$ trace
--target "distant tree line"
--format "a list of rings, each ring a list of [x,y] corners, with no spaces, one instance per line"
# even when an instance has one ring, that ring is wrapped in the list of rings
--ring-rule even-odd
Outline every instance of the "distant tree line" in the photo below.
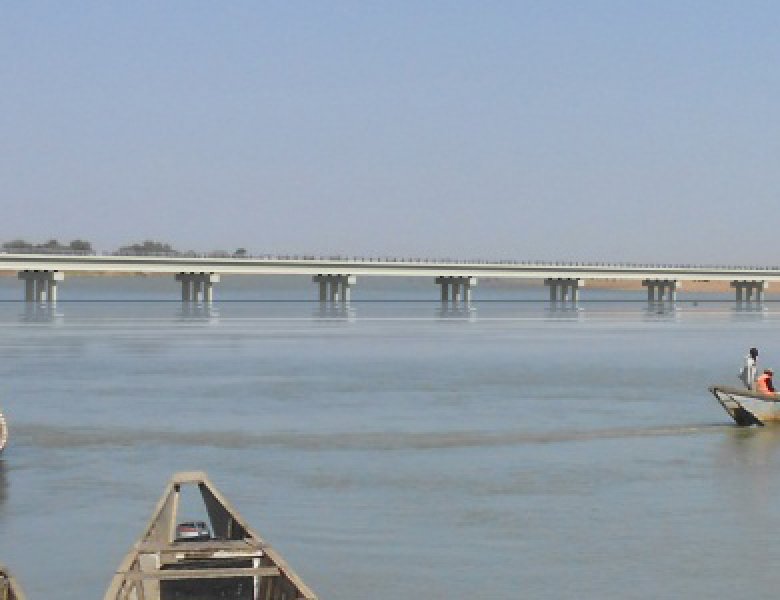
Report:
[[[10,253],[86,254],[95,254],[91,242],[81,239],[77,239],[67,243],[62,243],[55,239],[51,239],[43,243],[33,243],[19,238],[2,244],[2,251]],[[193,257],[200,255],[193,251],[180,251],[175,249],[168,243],[152,240],[145,241],[122,246],[111,254],[127,256],[170,256]],[[248,256],[247,249],[239,248],[232,252],[219,250],[206,253],[204,256],[218,258],[243,258]]]
[[[194,251],[180,251],[173,248],[170,244],[158,241],[150,240],[146,240],[139,243],[135,243],[123,246],[113,253],[114,255],[147,256],[169,256],[192,257],[200,256]],[[218,250],[206,253],[205,256],[215,258],[231,258],[229,257],[242,258],[248,256],[247,252],[245,248],[239,248],[232,253],[222,250]]]
[[[180,253],[172,248],[171,244],[150,240],[146,240],[140,243],[134,243],[120,247],[114,254],[123,255],[179,255]]]
[[[20,239],[16,239],[2,244],[2,248],[7,252],[32,253],[38,252],[43,253],[89,254],[93,253],[92,244],[88,241],[79,239],[73,240],[68,243],[62,243],[55,239],[51,239],[43,243],[37,244]]]

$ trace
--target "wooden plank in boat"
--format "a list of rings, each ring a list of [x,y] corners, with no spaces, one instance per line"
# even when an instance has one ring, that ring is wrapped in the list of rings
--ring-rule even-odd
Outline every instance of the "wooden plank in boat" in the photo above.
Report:
[[[267,544],[246,540],[209,540],[207,541],[192,541],[164,543],[166,542],[146,541],[140,542],[135,546],[139,552],[148,553],[206,553],[220,551],[236,551],[251,552],[262,551],[267,545]]]
[[[281,574],[279,567],[249,567],[244,568],[204,569],[176,569],[144,572],[142,571],[134,571],[124,574],[127,581],[155,580],[200,579],[208,579],[242,577],[275,577]]]

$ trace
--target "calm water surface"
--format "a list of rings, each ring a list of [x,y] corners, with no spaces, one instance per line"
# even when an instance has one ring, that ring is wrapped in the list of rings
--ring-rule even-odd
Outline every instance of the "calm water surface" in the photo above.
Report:
[[[684,304],[675,312],[648,311],[641,303],[586,303],[581,311],[549,311],[544,303],[477,302],[476,311],[442,315],[431,302],[357,303],[348,314],[321,314],[314,302],[223,302],[213,311],[185,311],[175,302],[61,302],[54,313],[26,310],[20,302],[0,302],[0,403],[12,427],[12,442],[0,461],[0,561],[11,565],[31,598],[100,599],[114,569],[137,536],[173,471],[202,468],[248,520],[281,553],[323,599],[346,600],[414,598],[580,598],[775,597],[780,583],[780,433],[774,429],[736,429],[705,389],[713,382],[735,383],[744,349],[757,344],[765,364],[780,365],[780,305],[758,313],[737,313],[730,303]]]

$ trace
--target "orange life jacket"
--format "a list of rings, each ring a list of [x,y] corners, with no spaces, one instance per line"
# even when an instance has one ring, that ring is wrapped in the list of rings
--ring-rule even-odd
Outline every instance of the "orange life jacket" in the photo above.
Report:
[[[771,375],[764,373],[756,379],[756,391],[760,393],[770,393],[775,392],[775,388],[774,388]]]

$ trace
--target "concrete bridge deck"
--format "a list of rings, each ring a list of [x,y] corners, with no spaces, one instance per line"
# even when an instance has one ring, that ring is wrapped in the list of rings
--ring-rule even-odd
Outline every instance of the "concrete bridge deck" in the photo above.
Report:
[[[349,301],[349,288],[355,284],[357,277],[430,277],[442,288],[441,301],[467,301],[479,277],[499,279],[543,279],[550,288],[550,301],[577,301],[577,291],[589,280],[640,280],[647,288],[649,301],[674,301],[676,292],[687,281],[729,281],[736,291],[736,301],[762,301],[765,288],[773,281],[780,281],[780,267],[659,264],[438,260],[426,259],[271,256],[245,258],[204,256],[143,256],[0,253],[0,271],[16,272],[26,283],[25,299],[56,301],[56,286],[68,273],[145,274],[171,274],[182,284],[182,301],[202,300],[211,301],[211,286],[219,281],[220,275],[310,275],[320,286],[320,301]]]

